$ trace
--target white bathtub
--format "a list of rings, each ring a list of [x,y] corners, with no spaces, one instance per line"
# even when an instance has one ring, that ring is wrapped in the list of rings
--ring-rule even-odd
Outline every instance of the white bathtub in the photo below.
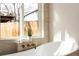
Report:
[[[57,56],[66,55],[72,52],[77,50],[78,49],[78,45],[74,42],[71,42],[63,41],[61,42],[52,42],[45,44],[44,44],[40,46],[35,49],[34,48],[26,51],[16,53],[7,55],[5,56]]]

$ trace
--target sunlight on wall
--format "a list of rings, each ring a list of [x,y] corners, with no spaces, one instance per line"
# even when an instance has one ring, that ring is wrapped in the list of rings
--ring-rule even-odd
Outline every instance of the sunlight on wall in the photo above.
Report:
[[[53,39],[54,42],[59,41],[61,41],[61,32],[57,32],[54,37],[54,41]]]
[[[75,39],[76,38],[71,37],[66,31],[65,33],[65,41],[68,42],[67,45],[68,48],[65,49],[71,48],[73,50],[79,47],[77,46],[78,44]],[[71,43],[71,47],[69,46]]]
[[[59,16],[55,10],[54,13],[54,18],[55,18],[54,22],[57,22],[55,23],[59,22],[59,18],[60,20]]]
[[[69,53],[74,51],[78,49],[78,45],[76,41],[75,42],[74,38],[70,37],[68,33],[66,31],[65,34],[65,41],[62,41],[61,45],[60,46],[54,55],[67,55]]]
[[[72,41],[70,42],[75,41],[74,38],[70,37],[68,33],[65,31],[65,40],[68,41]]]
[[[55,20],[53,22],[55,28],[60,28],[58,26],[60,26],[60,18],[57,12],[55,11],[53,13],[54,13],[54,16],[53,17]],[[59,25],[57,26],[57,25]],[[57,26],[57,27],[56,26]]]
[[[58,14],[55,10],[54,13],[54,17],[55,21],[54,19],[53,24],[54,28],[53,26],[54,30],[54,37],[53,41],[56,42],[57,41],[61,41],[61,33],[60,29],[61,29],[60,19]]]

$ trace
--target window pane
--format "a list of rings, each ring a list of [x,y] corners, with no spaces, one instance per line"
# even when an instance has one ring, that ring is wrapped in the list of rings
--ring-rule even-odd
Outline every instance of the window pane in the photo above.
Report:
[[[0,23],[1,29],[0,27],[1,38],[14,38],[12,37],[17,38],[19,35],[19,25],[18,24],[20,23],[16,22],[9,22],[7,23]]]
[[[25,4],[24,2],[24,15],[25,15],[33,11],[38,9],[38,3],[29,3]]]
[[[19,21],[18,22],[17,20],[19,20],[19,15],[20,15],[19,8],[21,5],[20,3],[0,3],[0,38],[3,39],[11,39],[15,38],[13,39],[19,38],[20,34],[19,29],[20,31],[19,26],[20,28],[19,24]],[[15,20],[16,18],[16,21]],[[8,21],[5,21],[6,20]]]
[[[37,27],[38,23],[37,21],[31,21],[29,22],[25,22],[24,25],[24,33],[26,37],[28,34],[28,30],[29,26],[28,23],[31,25],[32,33],[34,37],[37,33],[38,25]]]
[[[24,21],[37,21],[38,19],[38,12],[35,12],[31,14],[24,17]]]
[[[14,13],[14,5],[11,3],[0,3],[0,14],[3,15],[9,15],[9,13]]]
[[[36,36],[37,35],[38,27],[38,4],[36,3],[31,3],[29,4],[24,4],[24,9],[25,7],[24,12],[24,16],[25,14],[24,19],[24,35],[27,36],[28,36],[28,32],[29,28],[31,25],[32,32],[32,36]],[[29,25],[30,23],[30,26]]]

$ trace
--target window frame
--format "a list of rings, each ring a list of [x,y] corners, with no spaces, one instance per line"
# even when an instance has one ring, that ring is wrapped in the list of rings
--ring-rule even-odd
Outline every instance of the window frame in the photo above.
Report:
[[[33,39],[36,38],[44,38],[44,4],[38,4],[38,17],[39,21],[38,19],[39,26],[38,31],[39,32],[37,36],[32,37]],[[20,22],[20,41],[24,39],[24,40],[28,38],[24,36],[24,5],[23,3],[21,9]]]
[[[34,40],[34,38],[37,39],[43,39],[44,37],[44,4],[43,3],[39,3],[38,6],[38,17],[39,21],[38,19],[39,26],[38,30],[39,28],[38,32],[39,32],[37,36],[32,37]],[[17,41],[22,42],[23,38],[24,40],[28,38],[26,37],[24,37],[24,6],[23,2],[20,8],[19,7],[20,10],[18,11],[22,14],[20,14],[19,23],[19,28],[18,26],[19,30],[19,34],[18,38],[13,37],[9,38],[3,38],[6,39],[20,39]]]

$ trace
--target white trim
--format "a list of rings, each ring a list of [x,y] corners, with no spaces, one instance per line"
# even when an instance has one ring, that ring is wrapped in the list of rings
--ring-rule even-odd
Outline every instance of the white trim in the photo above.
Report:
[[[20,35],[19,39],[21,40],[19,40],[21,43],[24,35],[23,25],[24,13],[24,4],[22,2],[22,5],[20,9],[20,14],[21,12],[20,17]]]
[[[39,11],[38,15],[39,13],[38,17],[39,21],[39,34],[41,38],[44,38],[44,4],[42,2],[40,5],[39,3],[39,8],[38,13]]]

